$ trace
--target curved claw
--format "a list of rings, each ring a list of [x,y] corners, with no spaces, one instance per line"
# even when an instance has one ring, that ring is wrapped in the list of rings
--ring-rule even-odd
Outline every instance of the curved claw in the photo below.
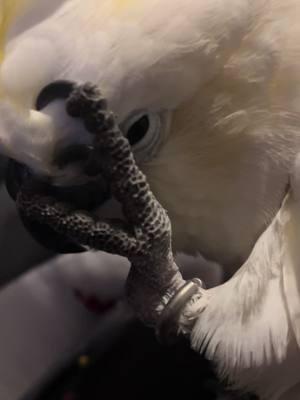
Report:
[[[76,86],[76,83],[71,81],[65,80],[59,80],[50,83],[43,88],[37,97],[35,106],[37,111],[41,110],[51,103],[53,101],[59,99],[67,99],[74,90]]]

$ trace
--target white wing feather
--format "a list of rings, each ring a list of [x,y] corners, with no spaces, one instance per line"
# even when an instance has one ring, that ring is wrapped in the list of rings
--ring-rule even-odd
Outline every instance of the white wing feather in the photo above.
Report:
[[[201,301],[205,306],[199,317],[192,332],[192,345],[194,349],[205,353],[208,358],[214,361],[220,377],[228,379],[235,387],[255,391],[264,399],[277,399],[290,388],[300,381],[298,370],[300,359],[299,345],[300,341],[300,263],[299,230],[300,204],[294,188],[296,180],[292,181],[292,191],[288,194],[274,220],[258,240],[248,259],[232,279],[220,286],[207,291],[204,297],[194,305],[195,311],[201,308]]]

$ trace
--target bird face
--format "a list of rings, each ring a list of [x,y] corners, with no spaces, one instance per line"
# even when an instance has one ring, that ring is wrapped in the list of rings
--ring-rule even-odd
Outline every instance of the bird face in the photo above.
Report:
[[[171,110],[190,92],[195,81],[195,55],[181,54],[170,69],[166,63],[180,38],[166,35],[163,47],[149,22],[146,10],[138,14],[138,24],[132,23],[132,19],[123,18],[125,10],[124,4],[113,2],[107,8],[97,2],[97,13],[95,13],[95,1],[89,0],[90,7],[74,0],[72,7],[64,6],[41,24],[28,29],[9,42],[0,71],[1,100],[0,105],[0,142],[2,151],[18,163],[11,162],[7,177],[7,184],[13,197],[24,176],[34,174],[49,186],[50,191],[66,200],[77,197],[79,191],[85,189],[89,182],[94,179],[82,173],[82,165],[92,140],[82,123],[69,117],[65,110],[65,96],[63,87],[55,85],[54,92],[50,82],[65,80],[79,83],[89,81],[98,84],[109,104],[110,109],[115,113],[122,129],[133,147],[136,158],[141,164],[149,161],[155,156],[168,129]],[[174,84],[183,73],[187,78],[183,85]],[[98,195],[98,206],[108,199],[105,190],[103,199]],[[39,227],[32,229],[35,237],[42,236]],[[193,61],[186,70],[183,66],[189,58]],[[83,28],[78,36],[78,26]],[[122,36],[124,45],[119,45]],[[49,242],[47,236],[45,242]]]
[[[188,98],[204,82],[212,77],[219,64],[216,57],[216,44],[208,46],[207,33],[192,29],[207,13],[212,19],[212,11],[204,7],[204,13],[200,13],[201,6],[190,0],[185,6],[168,1],[171,25],[167,25],[156,0],[138,2],[113,0],[101,2],[94,0],[89,0],[83,4],[78,0],[72,0],[61,4],[49,17],[25,29],[6,44],[3,62],[0,67],[1,106],[0,110],[1,130],[0,143],[5,152],[38,172],[55,177],[56,181],[71,180],[72,174],[71,170],[57,171],[52,163],[57,148],[76,143],[88,144],[90,139],[78,121],[73,121],[65,114],[63,105],[56,101],[48,104],[41,110],[35,110],[36,100],[44,87],[56,80],[68,80],[80,83],[90,81],[100,87],[112,110],[117,116],[119,122],[126,124],[130,117],[136,118],[139,112],[159,113],[175,109]],[[230,24],[224,31],[228,37],[234,37],[236,30]],[[194,7],[198,17],[190,18],[190,14]],[[155,18],[148,18],[151,13],[155,13]],[[223,15],[219,9],[219,19]],[[213,20],[218,18],[215,12]],[[35,6],[30,13],[34,14]]]
[[[200,251],[209,258],[234,266],[250,253],[252,244],[276,211],[284,194],[286,159],[277,167],[264,140],[256,142],[246,131],[238,132],[232,136],[225,132],[210,131],[211,128],[205,117],[205,109],[202,98],[197,94],[190,101],[174,110],[156,112],[145,109],[133,111],[120,123],[120,127],[131,145],[136,159],[146,175],[154,193],[169,213],[173,227],[174,248],[189,253]],[[42,175],[41,179],[49,183],[48,193],[64,201],[71,202],[77,207],[96,210],[101,215],[107,217],[107,212],[115,216],[116,208],[110,209],[111,199],[108,186],[99,175],[91,181],[73,186],[57,185],[52,175]],[[47,228],[24,221],[26,227],[40,242],[61,252],[74,252],[84,250],[58,237]],[[36,101],[36,107],[40,113],[54,101],[64,108],[63,99],[68,95],[68,82],[56,82],[42,90]],[[84,143],[62,147],[59,167],[68,177],[67,168],[74,168],[74,163],[79,170],[85,160],[87,145]],[[31,170],[23,165],[11,162],[7,177],[8,188],[21,182]],[[257,190],[249,190],[249,180],[253,185]],[[264,188],[269,185],[272,196]],[[244,219],[244,223],[240,225],[237,221]],[[14,187],[10,192],[15,195]],[[268,167],[268,174],[263,173]],[[74,145],[77,150],[73,153]]]
[[[247,6],[225,7],[221,4],[189,1],[184,3],[167,1],[170,24],[166,24],[157,1],[129,2],[131,7],[125,7],[125,2],[108,1],[100,4],[95,0],[84,2],[74,0],[65,4],[41,23],[26,30],[9,43],[0,71],[2,96],[0,104],[0,144],[5,153],[22,164],[52,186],[64,188],[88,184],[91,178],[82,173],[82,165],[91,142],[90,136],[80,121],[69,117],[65,109],[65,97],[59,91],[51,94],[51,82],[68,81],[80,83],[90,81],[100,87],[124,134],[128,137],[140,167],[146,175],[153,191],[172,219],[174,248],[190,253],[200,252],[212,260],[235,267],[246,258],[259,235],[271,221],[283,198],[288,179],[287,172],[296,150],[294,121],[285,112],[273,113],[276,108],[285,109],[278,101],[286,101],[287,93],[282,90],[277,98],[274,93],[274,77],[279,71],[262,69],[266,62],[277,67],[276,51],[261,53],[261,43],[254,44],[252,35],[248,35],[251,51],[256,56],[255,71],[249,68],[247,51],[238,45],[246,33],[251,19]],[[100,211],[108,212],[100,200]],[[61,162],[60,154],[68,155]],[[151,13],[155,13],[155,19],[148,18]]]
[[[54,197],[58,200],[70,203],[76,208],[88,210],[99,208],[104,217],[108,217],[106,203],[112,203],[108,182],[103,179],[97,165],[97,160],[89,161],[93,148],[84,144],[77,144],[66,147],[57,151],[57,156],[53,161],[53,165],[63,170],[74,164],[81,166],[86,180],[90,179],[87,183],[74,186],[57,185],[57,177],[43,174],[38,177],[43,187],[44,193]],[[161,143],[163,134],[168,126],[168,115],[164,113],[152,113],[145,110],[139,110],[128,117],[121,125],[122,130],[133,149],[136,159],[142,161],[148,160],[154,157]],[[37,222],[29,221],[21,214],[25,226],[38,241],[50,248],[60,252],[74,252],[83,251],[83,249],[57,234],[49,227],[43,226]],[[44,87],[36,101],[36,108],[40,112],[53,101],[68,99],[77,85],[67,81],[58,81]],[[24,182],[35,175],[35,171],[24,164],[19,163],[11,159],[8,165],[6,177],[6,184],[11,197],[15,200],[20,189]],[[117,217],[116,212],[114,208],[112,217]],[[106,99],[101,100],[106,104]]]

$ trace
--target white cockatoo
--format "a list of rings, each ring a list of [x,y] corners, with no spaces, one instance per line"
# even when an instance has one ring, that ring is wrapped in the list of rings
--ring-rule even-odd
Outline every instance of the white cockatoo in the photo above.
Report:
[[[300,278],[298,240],[300,201],[299,161],[300,91],[299,75],[300,65],[300,3],[296,0],[84,0],[68,0],[57,2],[48,13],[39,14],[45,5],[36,0],[26,6],[23,1],[1,0],[4,14],[2,31],[3,59],[0,69],[0,150],[5,154],[30,168],[34,173],[62,186],[83,183],[86,178],[81,172],[82,154],[62,168],[57,166],[57,153],[63,148],[89,148],[92,142],[91,135],[81,121],[67,114],[61,92],[53,96],[53,89],[43,90],[50,82],[66,80],[80,84],[88,81],[97,85],[115,114],[119,125],[131,144],[137,163],[146,176],[154,195],[168,212],[172,225],[173,249],[190,254],[199,254],[223,266],[227,282],[205,291],[187,307],[179,329],[189,334],[192,347],[212,360],[220,377],[225,378],[237,388],[257,393],[263,400],[295,400],[300,398]],[[18,12],[22,9],[23,27],[18,29]]]

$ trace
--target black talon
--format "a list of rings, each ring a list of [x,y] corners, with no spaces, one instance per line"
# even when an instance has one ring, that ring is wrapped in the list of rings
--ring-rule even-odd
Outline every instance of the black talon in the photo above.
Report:
[[[75,82],[70,81],[66,80],[59,80],[51,83],[44,87],[39,94],[37,98],[35,106],[37,111],[41,110],[51,103],[53,101],[59,99],[67,99],[71,94],[74,90],[76,86]]]

